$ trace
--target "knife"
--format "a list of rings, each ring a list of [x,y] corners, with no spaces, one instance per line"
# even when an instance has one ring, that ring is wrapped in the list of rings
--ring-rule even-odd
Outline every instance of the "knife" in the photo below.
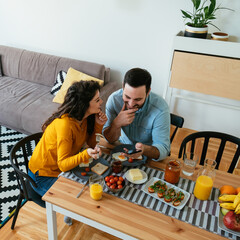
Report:
[[[89,177],[87,181],[88,182],[86,182],[81,190],[76,197],[76,198],[80,198],[79,197],[82,193],[84,189],[88,184],[89,182]]]

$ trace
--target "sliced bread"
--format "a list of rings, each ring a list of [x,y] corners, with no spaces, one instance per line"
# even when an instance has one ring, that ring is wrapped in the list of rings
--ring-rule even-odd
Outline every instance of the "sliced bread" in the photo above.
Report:
[[[91,171],[99,175],[102,175],[109,167],[100,163],[97,163],[96,165],[91,168]]]

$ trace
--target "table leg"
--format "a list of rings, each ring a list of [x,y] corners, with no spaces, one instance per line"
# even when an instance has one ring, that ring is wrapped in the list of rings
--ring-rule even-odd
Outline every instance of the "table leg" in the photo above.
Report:
[[[46,202],[46,208],[47,218],[48,234],[48,239],[51,240],[57,240],[57,226],[56,217],[56,213],[53,209],[53,205],[50,203]]]

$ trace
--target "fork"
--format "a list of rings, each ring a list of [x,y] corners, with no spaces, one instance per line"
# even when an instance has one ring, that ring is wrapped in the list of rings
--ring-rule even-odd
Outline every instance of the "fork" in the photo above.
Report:
[[[104,136],[103,135],[99,133],[95,133],[96,137],[97,146],[100,147],[99,143],[101,139],[101,137],[104,138]],[[99,151],[97,154],[97,159],[99,159]]]
[[[101,138],[105,138],[104,137],[103,135],[99,133],[95,133],[96,137],[96,141],[99,143]]]

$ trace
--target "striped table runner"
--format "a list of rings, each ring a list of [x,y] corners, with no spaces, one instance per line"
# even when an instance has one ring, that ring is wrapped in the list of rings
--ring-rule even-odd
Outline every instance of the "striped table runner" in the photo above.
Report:
[[[114,195],[120,198],[164,214],[173,218],[186,222],[190,224],[214,233],[230,239],[240,240],[240,237],[237,236],[220,229],[218,226],[219,204],[218,203],[219,189],[213,188],[209,201],[201,201],[194,197],[193,192],[195,182],[181,177],[177,185],[176,186],[190,193],[190,198],[182,210],[178,210],[168,205],[149,195],[142,191],[144,184],[135,184],[128,182],[125,178],[126,184],[124,190],[120,192],[115,194],[109,191],[108,191],[106,187],[104,188],[104,192]],[[164,172],[144,166],[140,166],[139,168],[147,173],[149,179],[156,177],[160,179],[164,180]],[[85,183],[85,181],[79,178],[69,171],[69,172],[62,173],[59,175],[78,182],[81,183]],[[103,158],[110,162],[111,158],[109,155],[103,154]],[[126,166],[123,170],[123,175],[128,169]]]

